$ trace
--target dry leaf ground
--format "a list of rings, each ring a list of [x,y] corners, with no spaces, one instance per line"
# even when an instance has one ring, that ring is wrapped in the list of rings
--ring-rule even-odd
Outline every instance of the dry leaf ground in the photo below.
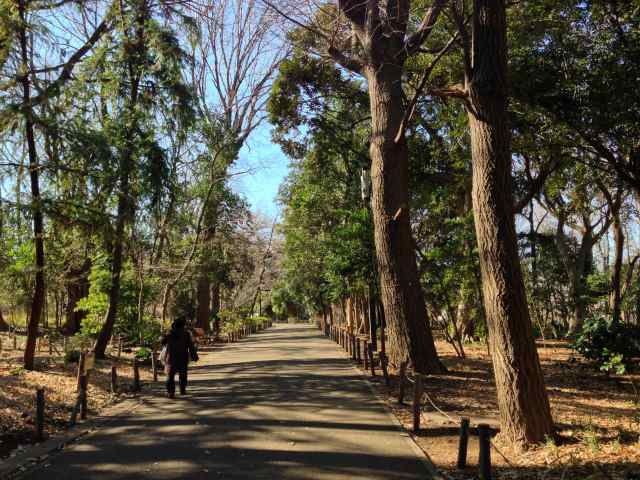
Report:
[[[609,376],[596,370],[581,359],[564,342],[548,342],[538,347],[559,438],[526,452],[515,451],[498,436],[493,440],[492,457],[495,479],[580,480],[640,480],[640,397],[637,389],[640,384],[640,375]],[[417,442],[448,479],[476,479],[478,451],[477,437],[470,437],[467,469],[461,472],[456,469],[458,446],[459,419],[463,416],[471,418],[472,427],[480,423],[487,423],[497,426],[498,410],[490,359],[483,344],[466,346],[467,359],[460,360],[448,343],[438,341],[437,348],[449,371],[447,375],[429,377],[425,383],[422,420],[424,428],[415,438]],[[397,377],[392,378],[392,388],[388,389],[379,375],[374,380],[374,386],[406,428],[411,429],[412,419],[410,405],[400,406],[397,401],[398,387]],[[406,397],[409,405],[412,393],[409,385]],[[441,411],[436,410],[430,401]]]
[[[77,397],[77,363],[65,364],[63,356],[55,353],[49,356],[47,344],[43,342],[43,350],[36,354],[36,371],[27,371],[22,368],[22,353],[21,344],[25,341],[19,338],[18,350],[14,350],[12,340],[5,334],[0,336],[3,348],[0,352],[0,459],[8,456],[19,446],[35,442],[35,398],[37,388],[45,388],[45,432],[48,437],[67,428],[73,407]],[[100,410],[130,393],[133,380],[132,356],[129,352],[121,357],[96,362],[96,368],[92,370],[89,377],[88,398],[89,418],[96,415]],[[114,396],[110,394],[111,365],[116,365],[118,375],[119,395]],[[149,367],[143,365],[139,370],[142,381],[153,378]],[[58,345],[58,352],[63,349]]]

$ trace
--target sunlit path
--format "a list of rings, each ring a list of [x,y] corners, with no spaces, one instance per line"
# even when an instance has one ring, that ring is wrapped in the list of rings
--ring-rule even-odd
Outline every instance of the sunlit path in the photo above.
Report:
[[[62,452],[27,477],[37,479],[127,479],[131,478],[176,479],[215,478],[262,479],[429,479],[425,465],[341,352],[313,328],[306,325],[281,325],[233,344],[202,354],[200,362],[191,371],[189,395],[172,401],[155,395],[147,405],[99,430]]]

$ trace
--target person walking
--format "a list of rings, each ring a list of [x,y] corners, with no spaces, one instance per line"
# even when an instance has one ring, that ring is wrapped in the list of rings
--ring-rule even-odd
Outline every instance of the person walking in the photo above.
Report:
[[[169,398],[175,398],[175,376],[177,372],[179,377],[180,391],[182,395],[186,395],[188,365],[190,360],[198,361],[198,355],[190,334],[185,328],[185,322],[184,318],[178,318],[172,324],[170,332],[162,338],[161,342],[165,349],[164,358],[165,372],[167,376],[166,384],[167,392]]]

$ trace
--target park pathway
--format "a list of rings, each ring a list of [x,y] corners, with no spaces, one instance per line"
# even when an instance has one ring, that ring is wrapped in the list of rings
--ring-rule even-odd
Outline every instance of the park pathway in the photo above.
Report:
[[[158,394],[148,398],[144,405],[110,422],[53,457],[26,477],[39,480],[66,479],[267,479],[274,480],[429,479],[427,469],[404,434],[400,432],[383,406],[375,399],[368,386],[339,349],[310,325],[277,325],[272,328],[232,344],[201,353],[201,359],[190,371],[190,387],[187,396],[172,401]]]

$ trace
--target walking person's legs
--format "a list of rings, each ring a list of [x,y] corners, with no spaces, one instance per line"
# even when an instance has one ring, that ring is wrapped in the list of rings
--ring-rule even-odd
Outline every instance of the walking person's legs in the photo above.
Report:
[[[167,373],[166,387],[169,398],[174,398],[175,394],[175,376],[176,372],[174,368],[170,367],[168,375]]]
[[[187,380],[187,368],[185,367],[178,372],[179,376],[180,389],[180,393],[183,395],[186,394]]]

